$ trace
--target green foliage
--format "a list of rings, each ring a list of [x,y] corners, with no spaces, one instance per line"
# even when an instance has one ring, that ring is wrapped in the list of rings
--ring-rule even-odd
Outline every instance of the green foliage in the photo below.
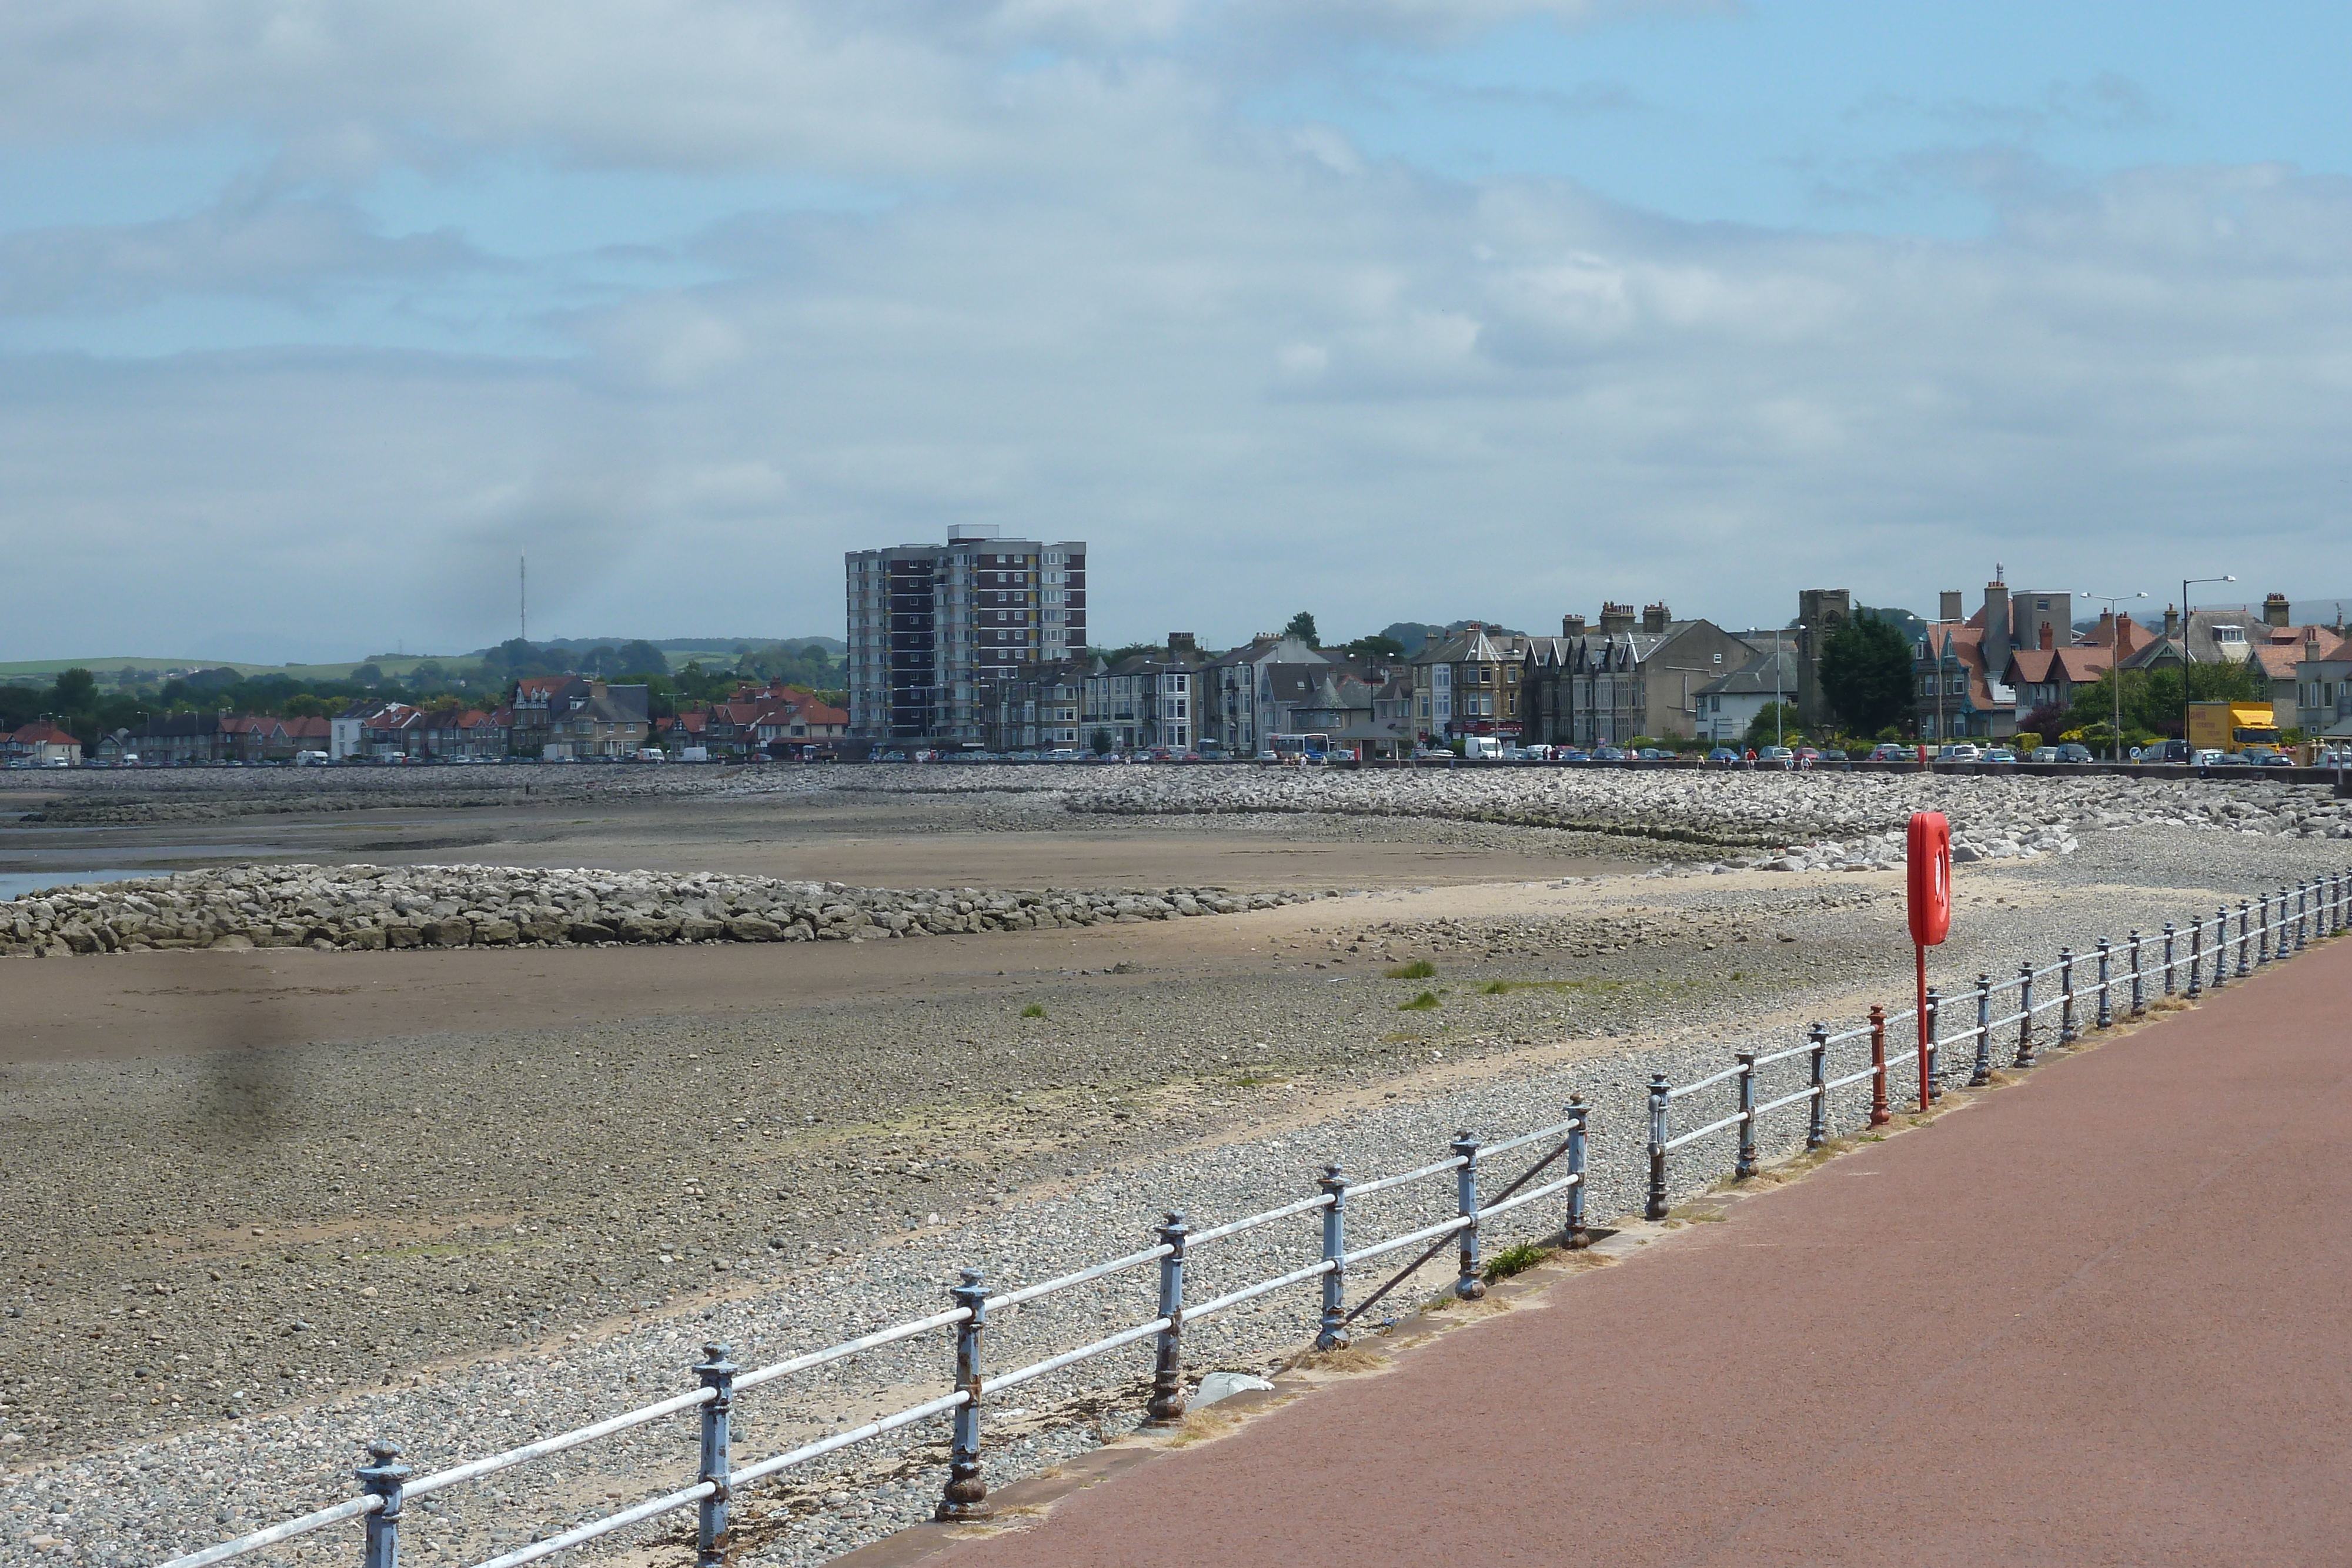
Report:
[[[1097,756],[1106,756],[1113,749],[1114,740],[1111,732],[1106,728],[1097,727],[1089,734],[1087,745]]]
[[[1433,964],[1426,959],[1417,959],[1402,965],[1390,967],[1382,971],[1384,977],[1394,979],[1421,979],[1433,977],[1436,972]]]
[[[1284,628],[1284,635],[1299,639],[1311,646],[1319,646],[1318,632],[1312,612],[1303,610],[1295,614]]]
[[[90,671],[75,666],[61,672],[57,678],[51,692],[51,706],[60,712],[86,712],[93,707],[96,698],[96,681]]]
[[[1504,1249],[1493,1255],[1485,1267],[1483,1277],[1490,1284],[1525,1271],[1540,1264],[1548,1255],[1546,1249],[1533,1243],[1521,1242]]]
[[[1797,709],[1793,704],[1777,704],[1766,703],[1747,729],[1745,739],[1747,747],[1757,747],[1776,745],[1794,745],[1799,735]]]
[[[1019,1016],[1024,1019],[1044,1019],[1047,1017],[1046,1011],[1041,1004],[1033,1002],[1024,1008]]]
[[[1442,1006],[1436,993],[1424,989],[1410,1000],[1401,1004],[1398,1010],[1433,1010]]]
[[[2011,739],[2012,747],[2023,758],[2032,750],[2042,746],[2044,742],[2042,735],[2036,731],[2026,730],[2018,732]]]
[[[1345,644],[1342,651],[1355,657],[1370,660],[1396,660],[1403,658],[1405,651],[1402,643],[1387,635],[1375,633],[1358,638]]]
[[[2176,737],[2183,736],[2184,701],[2259,702],[2268,698],[2266,684],[2251,661],[2244,664],[2221,662],[2187,665],[2185,699],[2181,667],[2121,671],[2120,708],[2125,728]],[[2076,688],[2074,704],[2063,721],[2066,727],[2077,728],[2101,723],[2113,727],[2117,704],[2116,672],[2107,670],[2095,683]]]
[[[1893,724],[1910,712],[1913,675],[1912,645],[1894,622],[1865,613],[1855,616],[1822,642],[1818,675],[1824,695],[1843,722],[1857,730],[1868,730]]]

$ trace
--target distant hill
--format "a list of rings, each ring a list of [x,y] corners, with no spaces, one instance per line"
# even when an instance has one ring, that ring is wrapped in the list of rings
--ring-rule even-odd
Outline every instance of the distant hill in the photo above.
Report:
[[[841,638],[822,635],[803,636],[709,636],[645,640],[666,653],[723,653],[729,655],[780,645],[797,649],[813,645],[823,647],[831,656],[845,653],[845,643]],[[640,639],[623,636],[576,638],[531,638],[535,646],[561,648],[572,652],[585,652],[601,645],[617,647]],[[479,659],[490,651],[482,647],[463,657]]]

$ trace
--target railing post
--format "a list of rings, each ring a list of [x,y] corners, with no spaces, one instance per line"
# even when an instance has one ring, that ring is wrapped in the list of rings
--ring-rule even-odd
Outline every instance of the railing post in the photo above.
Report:
[[[727,1552],[730,1513],[730,1457],[732,1381],[740,1368],[729,1359],[730,1347],[722,1342],[705,1344],[705,1360],[692,1368],[704,1387],[713,1390],[713,1397],[701,1406],[698,1480],[712,1484],[717,1489],[698,1504],[697,1568],[723,1568]]]
[[[1737,1097],[1740,1118],[1738,1151],[1735,1166],[1735,1179],[1745,1179],[1756,1174],[1758,1164],[1755,1072],[1756,1051],[1746,1050],[1734,1053],[1739,1069],[1736,1079]]]
[[[1827,1141],[1826,1088],[1827,1033],[1826,1025],[1817,1022],[1808,1030],[1809,1052],[1810,1111],[1806,1146],[1810,1151],[1821,1148]]]
[[[1338,1163],[1326,1166],[1318,1185],[1331,1199],[1323,1211],[1323,1258],[1328,1266],[1321,1279],[1321,1312],[1316,1347],[1319,1352],[1345,1348],[1349,1342],[1344,1313],[1345,1275],[1345,1210],[1348,1179]]]
[[[2168,919],[2164,928],[2164,995],[2168,999],[2176,995],[2176,923]]]
[[[1569,1189],[1568,1215],[1564,1235],[1567,1247],[1575,1250],[1590,1245],[1587,1220],[1588,1108],[1582,1094],[1572,1095],[1569,1107],[1570,1121],[1566,1158],[1570,1173],[1576,1180]]]
[[[1869,1124],[1876,1127],[1892,1122],[1887,1092],[1887,1077],[1885,1051],[1885,1011],[1882,1005],[1874,1004],[1869,1014],[1871,1049],[1873,1067],[1873,1103]]]
[[[2239,904],[2238,915],[2239,928],[2237,977],[2243,978],[2251,976],[2252,969],[2250,955],[2250,901],[2242,898]]]
[[[1940,993],[1937,988],[1929,988],[1927,993],[1927,1057],[1928,1062],[1929,1097],[1930,1103],[1941,1099],[1941,1081],[1939,1050],[1939,1035]]]
[[[362,1568],[398,1568],[398,1526],[403,1509],[404,1482],[413,1470],[397,1461],[402,1451],[398,1445],[379,1439],[369,1443],[370,1463],[354,1471],[364,1493],[383,1498],[382,1508],[366,1517]]]
[[[1180,1423],[1188,1406],[1182,1380],[1181,1353],[1186,1245],[1189,1230],[1183,1210],[1169,1211],[1156,1231],[1159,1243],[1172,1249],[1160,1260],[1159,1315],[1170,1322],[1157,1336],[1152,1395],[1148,1402],[1146,1426],[1167,1427]]]
[[[2298,882],[2296,888],[2296,912],[2294,925],[2294,950],[2299,953],[2306,949],[2308,917],[2311,898],[2311,879],[2306,878]]]
[[[2111,969],[2112,946],[2108,939],[2102,937],[2097,941],[2097,965],[2098,968],[2096,1028],[2103,1030],[2109,1028],[2113,1020],[2111,1003]]]
[[[2020,982],[2021,1011],[2017,1049],[2014,1065],[2021,1070],[2034,1065],[2033,1032],[2034,1027],[2032,995],[2033,982],[2033,968],[2030,959],[2020,963]]]
[[[2201,916],[2192,921],[2190,928],[2190,949],[2186,996],[2193,1001],[2202,996],[2201,968],[2203,964],[2202,921]]]
[[[2217,909],[2215,953],[2211,988],[2218,990],[2224,988],[2230,967],[2229,909],[2225,900]]]
[[[950,1477],[934,1516],[941,1521],[986,1518],[992,1514],[982,1463],[982,1403],[983,1389],[981,1368],[988,1293],[981,1270],[961,1270],[960,1284],[950,1289],[952,1301],[971,1314],[956,1326],[955,1384],[968,1397],[951,1415]]]
[[[2273,923],[2271,915],[2272,894],[2265,891],[2259,895],[2260,910],[2256,931],[2257,946],[2256,967],[2266,966],[2272,961],[2271,936]]]
[[[1650,1128],[1649,1176],[1645,1218],[1653,1221],[1663,1220],[1669,1211],[1666,1197],[1666,1169],[1670,1087],[1666,1074],[1654,1071],[1648,1086]]]
[[[1466,1131],[1458,1134],[1451,1146],[1454,1155],[1464,1162],[1457,1169],[1457,1217],[1465,1221],[1458,1234],[1458,1271],[1453,1292],[1459,1300],[1476,1300],[1486,1295],[1486,1287],[1480,1276],[1477,1178],[1476,1168],[1480,1140]]]
[[[2130,963],[2131,1003],[2129,1016],[2137,1017],[2145,1012],[2143,965],[2143,940],[2141,932],[2134,928],[2128,935],[2128,951]]]
[[[2062,996],[2059,1042],[2063,1047],[2076,1043],[2078,1036],[2075,1016],[2075,997],[2074,980],[2074,956],[2070,947],[2062,947],[2060,954],[2060,974]]]
[[[1989,1083],[1990,1071],[1990,1018],[1991,980],[1989,973],[1980,973],[1977,982],[1977,1019],[1975,1034],[1975,1058],[1969,1086],[1980,1087]]]

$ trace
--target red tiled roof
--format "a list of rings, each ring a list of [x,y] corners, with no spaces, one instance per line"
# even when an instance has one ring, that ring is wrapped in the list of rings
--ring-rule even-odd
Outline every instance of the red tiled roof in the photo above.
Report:
[[[37,721],[21,727],[11,734],[9,739],[23,745],[80,745],[77,738],[52,725],[43,721]]]

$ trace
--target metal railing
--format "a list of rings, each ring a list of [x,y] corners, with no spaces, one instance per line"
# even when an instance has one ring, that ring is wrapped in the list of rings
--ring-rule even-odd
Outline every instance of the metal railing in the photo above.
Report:
[[[962,1270],[949,1309],[747,1372],[733,1363],[727,1343],[706,1344],[696,1389],[515,1448],[415,1478],[392,1442],[372,1443],[354,1498],[171,1560],[161,1568],[205,1568],[354,1520],[364,1521],[363,1568],[393,1568],[405,1502],[691,1410],[700,1413],[695,1480],[484,1561],[476,1568],[513,1568],[690,1507],[697,1510],[698,1564],[716,1568],[725,1561],[731,1500],[747,1484],[941,1415],[950,1417],[948,1471],[938,1518],[979,1518],[988,1511],[982,1426],[988,1396],[1150,1340],[1153,1358],[1146,1425],[1172,1426],[1185,1414],[1181,1354],[1187,1327],[1281,1291],[1313,1282],[1318,1291],[1318,1349],[1345,1347],[1357,1320],[1451,1244],[1458,1254],[1452,1293],[1465,1300],[1484,1295],[1480,1226],[1548,1197],[1563,1199],[1561,1239],[1571,1248],[1586,1244],[1590,1107],[1577,1095],[1561,1120],[1488,1145],[1463,1132],[1444,1160],[1391,1176],[1357,1182],[1338,1164],[1322,1166],[1317,1195],[1194,1232],[1181,1209],[1166,1213],[1150,1248],[995,1295],[978,1270]],[[1732,1175],[1745,1179],[1759,1169],[1764,1118],[1801,1104],[1807,1110],[1804,1146],[1817,1149],[1830,1138],[1832,1094],[1870,1081],[1869,1125],[1890,1121],[1886,1016],[1874,1006],[1867,1024],[1835,1033],[1815,1023],[1801,1044],[1772,1051],[1738,1051],[1731,1067],[1680,1086],[1660,1072],[1649,1080],[1648,1218],[1668,1215],[1669,1157],[1720,1133],[1738,1130]],[[2159,945],[2132,931],[2118,970],[2111,941],[2096,942],[2095,1030],[2146,1010],[2149,987],[2160,979],[2164,996],[2197,997],[2345,930],[2352,916],[2352,871],[2318,877],[2179,925],[2167,921]],[[740,1394],[870,1351],[943,1330],[953,1330],[953,1374],[947,1393],[741,1467],[730,1453],[732,1406]],[[1985,973],[1975,979],[1975,1023],[1943,1038],[1938,1019],[1948,998],[1931,989],[1927,1015],[1927,1096],[1941,1095],[1943,1046],[1972,1047],[1971,1086],[1990,1082],[1994,1034],[2016,1027],[2012,1068],[2033,1065],[2038,1020],[2055,1010],[2059,1045],[2078,1039],[2078,955],[2063,948],[2055,962],[1997,984]],[[1158,1290],[1155,1315],[1089,1343],[995,1375],[982,1375],[988,1315],[1156,1263]],[[1294,1217],[1319,1216],[1322,1245],[1315,1260],[1188,1304],[1186,1268],[1197,1249]],[[1450,1176],[1455,1187],[1453,1217],[1350,1248],[1349,1203]],[[1351,1269],[1419,1246],[1423,1249],[1350,1309],[1345,1301]],[[1734,1109],[1679,1134],[1672,1128],[1675,1106],[1728,1083]],[[1480,1173],[1500,1155],[1552,1145],[1492,1197],[1480,1197]],[[1759,1076],[1803,1059],[1801,1087],[1759,1101]],[[1831,1052],[1866,1038],[1868,1063],[1833,1073]],[[1994,1017],[1995,1001],[2015,994],[2014,1010]],[[1562,1160],[1564,1175],[1529,1186]]]

